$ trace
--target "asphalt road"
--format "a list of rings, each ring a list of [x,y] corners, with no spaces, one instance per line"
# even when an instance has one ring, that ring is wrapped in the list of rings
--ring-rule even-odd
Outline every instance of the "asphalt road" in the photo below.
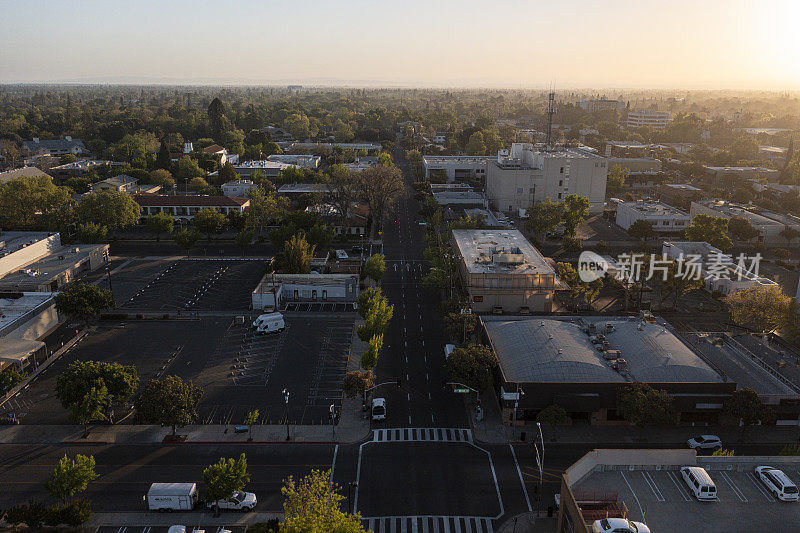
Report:
[[[374,395],[387,397],[388,420],[384,425],[391,427],[469,427],[463,397],[441,387],[445,378],[443,349],[445,342],[444,330],[438,310],[440,303],[436,296],[428,293],[421,287],[422,276],[430,269],[423,256],[424,244],[423,240],[424,230],[418,223],[420,219],[418,202],[413,198],[413,178],[410,167],[402,151],[399,147],[394,153],[395,161],[403,172],[406,190],[395,206],[394,213],[385,223],[383,239],[387,268],[382,285],[383,291],[394,306],[394,315],[384,341],[384,351],[377,366],[378,382],[403,380],[400,391],[394,385],[377,389]]]

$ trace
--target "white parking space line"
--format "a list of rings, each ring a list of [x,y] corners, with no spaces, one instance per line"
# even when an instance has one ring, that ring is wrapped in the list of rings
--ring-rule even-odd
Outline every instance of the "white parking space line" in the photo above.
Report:
[[[628,481],[628,480],[624,474],[624,472],[620,471],[620,473],[627,486],[634,497],[638,506],[640,511],[640,515],[643,517],[644,516],[644,512],[638,497],[637,495]]]
[[[674,485],[679,493],[683,498],[685,502],[691,501],[691,495],[687,494],[687,489],[683,486],[683,482],[681,478],[676,473],[672,472],[667,472],[667,475]]]
[[[666,500],[661,491],[657,485],[655,481],[651,476],[649,472],[643,471],[641,473],[643,478],[645,482],[652,491],[656,498],[660,502],[665,502]]]
[[[749,501],[741,490],[735,483],[732,479],[727,472],[720,472],[720,476],[731,488],[742,503],[745,503]]]
[[[768,502],[775,502],[777,501],[766,489],[758,478],[756,474],[752,472],[748,472],[747,475],[748,478],[751,482]]]

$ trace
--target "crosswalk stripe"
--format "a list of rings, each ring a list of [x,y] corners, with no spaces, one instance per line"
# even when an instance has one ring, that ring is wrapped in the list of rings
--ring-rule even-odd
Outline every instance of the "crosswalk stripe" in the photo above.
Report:
[[[471,430],[460,428],[394,428],[390,429],[374,429],[372,442],[452,442],[473,443],[473,438]]]
[[[361,519],[363,523],[370,531],[377,533],[493,533],[492,519],[485,517],[463,516],[394,516],[390,517],[374,517]]]

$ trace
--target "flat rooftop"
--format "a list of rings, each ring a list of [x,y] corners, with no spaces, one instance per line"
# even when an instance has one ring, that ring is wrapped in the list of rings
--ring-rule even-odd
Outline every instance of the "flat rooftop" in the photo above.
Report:
[[[617,383],[639,381],[652,383],[697,382],[723,382],[723,377],[707,364],[688,346],[663,325],[642,322],[636,319],[601,317],[581,317],[569,319],[533,318],[521,320],[499,320],[487,319],[483,321],[490,342],[498,357],[505,380],[510,382]],[[600,344],[593,344],[591,336],[602,332],[609,346],[606,352],[600,352]],[[609,350],[617,350],[624,363],[613,360],[605,360],[604,355]],[[614,330],[608,331],[605,324],[611,324]],[[594,333],[588,326],[595,323]]]
[[[276,273],[274,277],[270,274],[266,274],[260,281],[253,292],[256,293],[267,293],[272,292],[273,284],[273,280],[275,286],[280,286],[284,284],[298,284],[318,286],[344,285],[348,282],[358,281],[358,274],[282,274]]]
[[[785,225],[767,216],[755,212],[742,205],[730,203],[723,200],[704,200],[696,203],[702,206],[724,214],[730,217],[743,217],[748,219],[752,224],[762,226],[780,226]]]
[[[456,190],[454,191],[433,192],[433,197],[439,205],[445,205],[453,203],[466,203],[485,204],[485,198],[483,194],[471,191]]]
[[[56,234],[52,232],[4,231],[0,234],[0,243],[4,243],[0,247],[0,258],[18,251]],[[60,244],[60,238],[57,242]]]
[[[536,248],[528,241],[520,231],[511,229],[501,230],[453,230],[453,238],[469,273],[474,274],[535,275],[555,274],[555,271]]]
[[[623,205],[644,214],[654,215],[655,216],[667,215],[690,216],[682,210],[661,202],[643,201],[634,201],[632,202],[620,202],[619,205]]]
[[[25,266],[25,268],[5,275],[0,281],[0,290],[13,290],[17,287],[27,287],[44,283],[54,279],[64,272],[75,267],[97,249],[108,248],[108,244],[81,244],[70,246],[64,246],[55,250],[49,255]]]
[[[277,192],[280,194],[295,193],[297,194],[318,192],[323,193],[329,192],[326,185],[318,183],[293,183],[289,184],[285,184],[278,188]]]
[[[54,293],[46,292],[24,292],[22,293],[0,293],[0,336],[3,336],[5,328],[14,329],[9,327],[15,322],[40,306],[47,305],[54,299]]]
[[[800,459],[793,457],[756,456],[718,457],[699,456],[694,460],[684,460],[683,450],[594,450],[567,470],[588,470],[588,474],[569,485],[581,509],[596,507],[589,503],[600,494],[613,494],[627,509],[629,519],[646,523],[652,532],[695,531],[711,533],[787,531],[796,531],[796,524],[800,523],[800,504],[776,500],[754,474],[755,466],[768,465],[781,470],[800,487]],[[699,466],[706,470],[717,488],[717,501],[699,502],[688,489],[680,474],[680,466]],[[592,454],[609,456],[616,453],[623,462],[626,455],[630,457],[630,464],[578,464],[590,460]],[[648,452],[655,456],[653,464],[644,456]]]
[[[697,191],[702,190],[698,188],[688,184],[664,184],[664,186],[674,189],[678,190]]]
[[[454,165],[463,164],[467,165],[471,164],[480,165],[485,165],[490,160],[496,158],[492,156],[462,156],[458,155],[450,156],[428,155],[423,157],[423,162],[425,166],[434,164],[443,165]]]

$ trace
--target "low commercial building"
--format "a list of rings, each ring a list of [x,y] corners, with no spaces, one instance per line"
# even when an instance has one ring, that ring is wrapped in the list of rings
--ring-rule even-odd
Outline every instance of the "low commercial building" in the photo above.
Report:
[[[232,164],[234,171],[242,178],[249,178],[257,171],[261,172],[268,179],[277,179],[285,169],[296,166],[291,164],[268,160],[255,160],[253,161],[248,161]]]
[[[626,105],[624,101],[619,99],[614,100],[604,97],[598,98],[590,98],[580,99],[578,102],[578,106],[585,111],[592,112],[610,109],[615,111],[621,114],[624,110]]]
[[[450,183],[459,180],[464,180],[481,178],[485,177],[487,165],[488,161],[494,158],[491,156],[449,156],[427,155],[423,157],[423,165],[425,169],[425,179],[429,181],[433,175],[434,180],[438,176],[444,178],[446,182]]]
[[[747,180],[752,179],[775,181],[779,178],[780,174],[778,170],[761,167],[742,167],[720,166],[705,166],[704,169],[705,174],[711,177],[715,183],[719,183],[724,176],[732,176],[738,178]]]
[[[497,157],[488,163],[486,174],[486,189],[491,208],[506,213],[516,213],[548,198],[555,202],[561,201],[569,195],[574,194],[588,198],[590,202],[589,212],[595,214],[603,211],[605,198],[608,169],[607,159],[585,150],[577,149],[569,149],[546,151],[537,150],[531,143],[514,143],[509,150],[501,150]]]
[[[789,227],[800,231],[800,220],[764,210],[751,205],[737,204],[721,200],[708,199],[691,203],[690,211],[691,215],[703,214],[728,219],[735,217],[746,218],[759,233],[753,241],[769,245],[780,244],[787,244],[787,239],[781,235],[785,228]]]
[[[157,193],[162,186],[149,184],[140,184],[138,179],[128,175],[121,174],[90,185],[90,192],[97,192],[103,190],[110,190],[128,193],[128,194],[147,193]]]
[[[379,158],[376,156],[366,156],[362,157],[356,157],[355,161],[350,163],[346,163],[342,166],[356,172],[361,172],[368,169],[373,167],[379,164]]]
[[[8,339],[15,339],[38,340],[59,324],[59,316],[55,306],[55,293],[49,292],[27,292],[5,291],[0,293],[0,344],[6,343]]]
[[[190,221],[201,210],[205,208],[211,208],[225,215],[236,212],[242,215],[250,204],[250,199],[224,196],[210,196],[196,195],[190,196],[174,195],[137,194],[133,198],[141,207],[140,215],[144,220],[149,214],[164,213],[170,214],[177,222],[184,223]]]
[[[291,184],[285,184],[278,188],[277,193],[292,200],[296,200],[301,196],[307,194],[317,194],[324,195],[329,193],[328,185],[317,183],[293,183]]]
[[[793,456],[712,456],[689,449],[597,449],[590,451],[566,469],[561,476],[557,527],[553,530],[562,533],[591,533],[593,521],[620,518],[645,523],[652,532],[679,531],[746,532],[767,531],[790,531],[800,520],[800,505],[776,500],[754,472],[757,466],[769,465],[784,472],[797,483],[796,473],[800,467],[800,460]],[[698,501],[682,476],[681,467],[699,467],[704,469],[716,487],[716,499],[706,504]],[[547,428],[543,428],[547,443]],[[547,500],[546,505],[551,508],[553,504]],[[696,435],[703,433],[699,427]]]
[[[5,274],[0,280],[0,291],[29,292],[46,292],[57,291],[62,287],[86,273],[96,269],[106,264],[109,244],[81,244],[60,247],[45,256],[26,264],[17,270]]]
[[[62,246],[59,233],[43,232],[5,231],[0,234],[0,278],[46,256],[54,252]]]
[[[41,140],[38,138],[34,138],[30,141],[23,141],[22,150],[25,155],[32,156],[40,156],[44,155],[57,156],[71,154],[77,156],[85,155],[90,153],[82,141],[66,135],[64,139],[46,140]]]
[[[653,129],[665,129],[668,125],[670,121],[670,113],[651,110],[632,110],[628,112],[625,124],[629,128],[638,128],[647,127]]]
[[[221,187],[224,196],[243,198],[249,198],[251,190],[257,188],[257,185],[253,181],[244,179],[244,180],[231,181],[224,183]]]
[[[100,172],[114,166],[120,166],[125,164],[106,160],[99,160],[87,159],[61,165],[50,168],[49,172],[55,179],[63,181],[72,177],[81,177],[93,170]]]
[[[691,201],[699,200],[702,195],[702,190],[689,184],[663,183],[657,187],[658,197],[665,202],[671,205],[680,205],[688,208]]]
[[[345,150],[348,149],[356,151],[364,150],[369,152],[382,150],[382,145],[377,143],[321,143],[299,142],[289,144],[288,149],[292,151],[305,151],[316,154],[323,155],[330,154],[334,148]]]
[[[709,292],[719,292],[722,296],[727,296],[741,290],[757,287],[780,286],[775,282],[756,273],[751,271],[752,265],[748,264],[741,265],[730,256],[706,242],[686,241],[665,241],[662,245],[662,254],[673,260],[686,262],[691,260],[697,264],[700,270],[699,274],[703,280],[705,289]]]
[[[21,168],[0,172],[0,184],[17,178],[38,177],[43,177],[52,178],[50,175],[35,167],[26,166]]]
[[[658,159],[647,157],[612,157],[608,159],[609,170],[618,165],[627,170],[629,175],[639,175],[660,173],[662,170],[662,162]]]
[[[471,308],[477,313],[506,312],[551,312],[555,291],[563,287],[557,279],[555,269],[527,239],[517,230],[507,229],[503,230],[453,230],[452,236],[456,264],[468,297]]]
[[[357,302],[359,293],[359,274],[266,274],[252,293],[252,309],[257,310],[262,310],[266,308],[278,308],[288,303],[297,302]]]
[[[433,196],[437,203],[442,206],[458,205],[459,206],[466,206],[487,207],[487,202],[485,196],[481,193],[470,191],[443,191],[441,192],[434,192]]]
[[[308,154],[274,154],[267,157],[267,160],[296,166],[296,167],[314,170],[318,169],[320,167],[322,158],[320,156]]]
[[[650,201],[632,201],[617,203],[616,224],[627,231],[635,223],[640,220],[648,221],[652,226],[654,231],[663,233],[678,232],[683,231],[690,222],[692,216],[674,207],[660,202]]]

